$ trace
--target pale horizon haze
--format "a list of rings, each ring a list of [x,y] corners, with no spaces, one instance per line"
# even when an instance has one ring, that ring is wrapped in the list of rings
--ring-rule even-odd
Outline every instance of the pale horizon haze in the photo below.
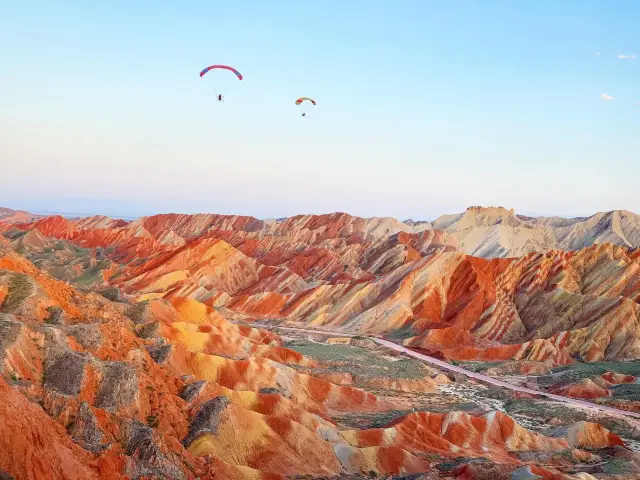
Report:
[[[524,214],[579,216],[620,208],[640,213],[640,60],[640,3],[633,1],[398,1],[150,2],[89,2],[0,1],[0,158],[3,176],[0,206],[33,210],[134,216],[168,212],[209,212],[250,215],[262,218],[340,211],[362,216],[388,216],[428,220],[475,205],[500,205]],[[245,76],[241,82],[229,71],[213,71],[200,78],[199,71],[211,64],[230,64]],[[303,95],[318,101],[302,118],[294,100]],[[215,100],[216,86],[227,88],[223,104]]]

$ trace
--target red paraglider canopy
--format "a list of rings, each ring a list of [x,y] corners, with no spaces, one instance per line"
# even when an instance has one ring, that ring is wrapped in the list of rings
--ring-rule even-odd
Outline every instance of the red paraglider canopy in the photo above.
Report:
[[[224,65],[212,65],[207,67],[200,72],[200,76],[202,77],[209,71],[213,69],[224,69],[228,70],[232,72],[237,76],[239,80],[242,80],[243,78],[242,74],[238,71],[232,67]]]

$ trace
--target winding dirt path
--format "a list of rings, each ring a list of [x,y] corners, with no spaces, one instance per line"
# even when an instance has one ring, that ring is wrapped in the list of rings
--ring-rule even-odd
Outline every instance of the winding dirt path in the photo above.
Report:
[[[566,403],[585,408],[596,409],[610,414],[619,415],[640,419],[640,413],[626,411],[586,401],[543,392],[514,385],[498,379],[470,371],[465,369],[417,352],[391,341],[375,337],[322,330],[297,328],[272,325],[258,325],[254,324],[251,326],[258,326],[262,328],[295,331],[312,334],[318,334],[339,337],[360,337],[367,338],[384,347],[403,353],[445,370],[459,373],[479,381],[496,386],[515,391],[534,395],[548,399]]]

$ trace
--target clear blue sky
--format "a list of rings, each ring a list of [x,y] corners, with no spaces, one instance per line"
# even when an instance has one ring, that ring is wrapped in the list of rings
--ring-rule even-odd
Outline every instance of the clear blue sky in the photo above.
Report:
[[[640,2],[571,0],[499,1],[214,1],[24,1],[0,2],[0,157],[2,165],[1,205],[39,210],[134,215],[168,211],[238,213],[266,217],[337,211],[370,216],[428,219],[475,205],[501,205],[532,214],[586,214],[618,208],[640,212],[640,107],[640,60],[618,60],[617,54],[640,54]],[[211,63],[232,64],[246,76],[240,83],[227,71],[199,78],[199,70]],[[302,95],[314,97],[318,103],[303,119],[293,100]],[[218,82],[229,87],[223,105],[213,99]],[[616,100],[602,101],[603,92]]]

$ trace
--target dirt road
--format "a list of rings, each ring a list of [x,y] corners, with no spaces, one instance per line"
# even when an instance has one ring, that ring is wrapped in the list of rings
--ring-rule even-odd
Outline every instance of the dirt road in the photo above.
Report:
[[[465,369],[420,353],[390,341],[375,337],[371,337],[364,335],[357,335],[323,330],[307,329],[269,325],[259,325],[260,327],[302,332],[302,333],[326,335],[337,337],[363,337],[373,341],[387,348],[404,353],[412,357],[416,358],[445,370],[460,373],[470,378],[489,384],[511,390],[538,396],[552,400],[566,403],[585,408],[596,409],[610,414],[619,415],[640,419],[639,413],[625,411],[602,405],[586,401],[538,391],[510,384],[501,380],[474,372]],[[255,324],[251,326],[259,326]]]

